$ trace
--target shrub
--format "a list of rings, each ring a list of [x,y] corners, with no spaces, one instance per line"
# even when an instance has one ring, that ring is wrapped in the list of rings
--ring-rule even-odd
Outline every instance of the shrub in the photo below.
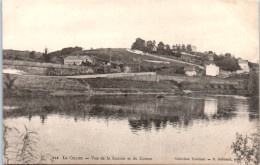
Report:
[[[50,68],[47,68],[45,75],[50,76],[55,76],[56,74],[56,72],[54,68],[52,67],[48,67]]]
[[[259,154],[260,138],[259,131],[258,129],[258,133],[255,133],[250,136],[243,137],[242,135],[237,133],[236,136],[236,142],[233,142],[232,146],[230,147],[233,149],[233,153],[236,154],[236,158],[235,161],[239,163],[245,162],[244,163],[247,165],[252,162],[252,163],[257,164],[259,163]]]
[[[3,128],[3,143],[4,141],[3,152],[4,164],[41,164],[47,161],[51,161],[52,163],[52,156],[49,154],[45,154],[39,153],[38,146],[38,134],[35,132],[30,130],[25,126],[24,125],[25,130],[24,131],[20,131],[16,128],[15,127],[11,128],[4,125]]]
[[[14,83],[14,81],[18,78],[16,77],[11,78],[10,74],[5,74],[5,79],[4,83],[7,89],[10,90],[12,87]]]

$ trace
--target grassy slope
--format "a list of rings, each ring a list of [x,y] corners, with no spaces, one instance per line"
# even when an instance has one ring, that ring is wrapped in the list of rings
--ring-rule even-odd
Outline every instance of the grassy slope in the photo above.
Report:
[[[2,55],[3,55],[3,59],[17,60],[32,61],[37,61],[37,62],[41,60],[42,53],[38,52],[35,52],[35,56],[34,58],[30,58],[30,51],[23,51],[19,50],[5,49],[7,50],[3,50]]]
[[[139,62],[135,61],[132,60],[134,59],[139,59],[143,62],[140,63],[141,71],[156,71],[161,68],[164,68],[181,67],[185,65],[177,62],[172,62],[169,64],[157,64],[143,61],[146,60],[157,60],[159,59],[147,56],[143,56],[132,53],[128,51],[124,48],[117,48],[115,49],[103,49],[87,50],[71,53],[74,55],[78,54],[81,55],[88,55],[93,57],[98,61],[109,61],[110,57],[110,51],[111,53],[111,60],[113,61],[117,61],[117,60],[122,62],[126,65],[130,66],[131,67],[133,72],[138,72],[139,70]]]
[[[5,84],[9,82],[10,82],[7,78],[6,74],[3,74],[3,88],[4,94],[23,95],[47,95],[52,93],[63,92],[72,93],[76,94],[77,93],[81,93],[81,94],[89,90],[90,89],[89,85],[80,83],[79,81],[70,79],[51,77],[44,77],[32,75],[10,75],[11,79],[15,79],[14,83],[11,88],[12,89],[7,89]]]
[[[98,78],[94,79],[85,79],[84,81],[90,85],[90,87],[95,88],[114,88],[133,89],[166,89],[164,90],[178,89],[173,84],[168,81],[155,82],[139,81],[130,80],[116,79]]]

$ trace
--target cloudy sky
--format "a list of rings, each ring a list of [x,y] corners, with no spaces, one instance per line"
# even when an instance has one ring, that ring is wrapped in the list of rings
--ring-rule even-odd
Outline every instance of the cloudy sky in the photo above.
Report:
[[[93,48],[107,47],[122,48],[129,48],[136,38],[140,37],[146,40],[151,40],[162,41],[170,45],[179,43],[196,45],[200,51],[204,51],[211,50],[217,53],[224,53],[229,52],[237,57],[241,57],[256,62],[259,57],[258,0],[3,0],[3,49],[9,49],[42,51],[46,46],[51,52],[65,47],[76,46],[80,46],[86,49]]]

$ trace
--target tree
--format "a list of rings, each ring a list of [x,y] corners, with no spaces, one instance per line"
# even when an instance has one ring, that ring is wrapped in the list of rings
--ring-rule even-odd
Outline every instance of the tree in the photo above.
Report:
[[[214,61],[218,67],[219,65],[219,67],[224,70],[231,71],[235,71],[240,69],[240,66],[238,64],[238,60],[236,58],[232,57],[230,53],[226,53],[225,55],[218,55],[220,56],[214,55]]]
[[[241,163],[243,162],[247,165],[252,162],[253,163],[257,165],[259,162],[259,156],[260,142],[260,138],[259,131],[258,129],[258,133],[255,133],[250,136],[243,137],[242,135],[237,133],[236,136],[236,142],[233,142],[232,146],[231,147],[233,150],[233,152],[236,156],[235,162]]]
[[[35,58],[36,51],[35,53],[35,51],[31,51],[29,55],[29,57],[33,59],[34,58]]]
[[[77,47],[72,48],[74,47],[63,48],[61,51],[61,55],[66,55],[76,51],[81,51],[84,49],[81,47],[75,46]]]
[[[171,49],[170,48],[169,44],[167,44],[166,43],[164,52],[169,55],[172,55],[173,53]]]
[[[230,53],[226,53],[225,56],[227,58],[231,58],[231,54]]]
[[[183,50],[181,51],[186,51],[186,47],[183,43],[181,49]]]
[[[137,38],[135,42],[132,44],[131,49],[134,49],[144,51],[145,49],[145,40],[141,39],[142,38]]]
[[[148,52],[151,52],[154,46],[152,41],[147,41],[146,43]]]
[[[49,76],[53,76],[57,75],[57,73],[53,67],[48,67],[45,73],[45,75]]]
[[[14,77],[12,78],[10,74],[5,74],[5,79],[4,83],[7,89],[10,90],[13,86],[14,82],[17,78],[18,77]]]
[[[258,96],[259,94],[259,75],[257,71],[251,71],[249,75],[248,84],[247,82],[247,87],[249,91],[249,92],[251,95]]]
[[[215,64],[219,66],[224,70],[231,71],[235,71],[240,69],[240,67],[235,59],[231,58],[224,58],[223,60]]]
[[[191,44],[188,44],[187,47],[187,51],[190,52],[192,51]]]
[[[170,49],[170,48],[169,44],[167,44],[165,45],[166,49],[165,50],[169,51]]]
[[[177,47],[177,52],[181,52],[181,48],[180,43]]]
[[[161,42],[159,42],[158,47],[158,52],[163,53],[164,51],[164,44],[161,40]]]
[[[44,49],[43,58],[44,62],[50,62],[50,54],[48,52],[48,48],[46,48]]]
[[[157,41],[153,40],[153,47],[156,46],[156,42]]]

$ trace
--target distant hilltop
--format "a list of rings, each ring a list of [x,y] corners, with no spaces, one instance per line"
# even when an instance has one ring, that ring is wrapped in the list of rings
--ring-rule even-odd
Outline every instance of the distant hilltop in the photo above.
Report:
[[[231,53],[227,53],[218,55],[216,53],[212,51],[198,52],[197,50],[197,46],[189,44],[185,45],[186,44],[172,44],[172,47],[170,44],[166,44],[161,41],[157,44],[158,43],[154,40],[145,41],[144,39],[138,38],[133,43],[131,46],[131,49],[154,54],[161,56],[169,56],[175,59],[179,59],[183,61],[190,62],[199,65],[204,65],[210,63],[214,63],[222,69],[228,71],[233,71],[240,70],[241,68],[239,64],[242,61],[246,61],[248,64],[250,68],[257,67],[259,66],[259,64],[250,62],[246,60],[244,60],[240,58],[235,58]]]

